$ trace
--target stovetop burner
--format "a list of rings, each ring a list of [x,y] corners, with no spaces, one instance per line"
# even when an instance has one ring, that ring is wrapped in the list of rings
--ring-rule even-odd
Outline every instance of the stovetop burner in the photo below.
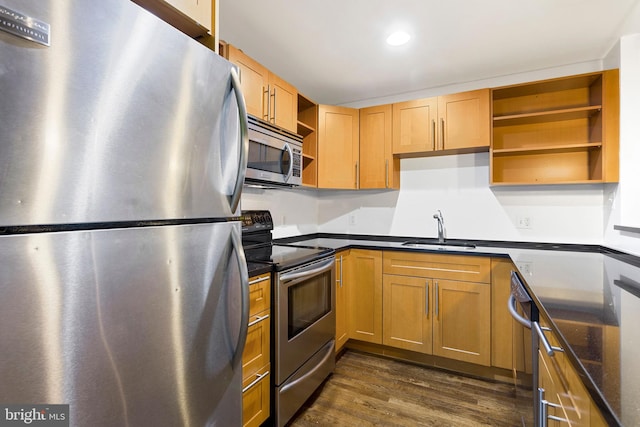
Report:
[[[251,270],[251,264],[256,265],[270,264],[278,271],[317,260],[334,253],[334,249],[273,243],[272,237],[273,223],[270,211],[242,211],[242,240],[249,269]]]

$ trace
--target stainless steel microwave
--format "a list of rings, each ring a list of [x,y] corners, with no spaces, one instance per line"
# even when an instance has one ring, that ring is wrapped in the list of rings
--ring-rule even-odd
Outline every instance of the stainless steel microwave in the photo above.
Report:
[[[263,185],[298,186],[302,184],[302,137],[298,135],[279,128],[249,115],[248,119],[249,133],[249,143],[247,169],[245,183]]]

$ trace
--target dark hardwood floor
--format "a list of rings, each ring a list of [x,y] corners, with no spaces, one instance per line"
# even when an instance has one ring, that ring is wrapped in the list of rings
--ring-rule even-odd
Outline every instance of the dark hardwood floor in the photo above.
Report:
[[[291,427],[320,426],[334,425],[339,426],[521,426],[515,410],[516,400],[513,385],[482,380],[352,351],[347,351],[338,361],[334,373],[312,397],[290,423]]]

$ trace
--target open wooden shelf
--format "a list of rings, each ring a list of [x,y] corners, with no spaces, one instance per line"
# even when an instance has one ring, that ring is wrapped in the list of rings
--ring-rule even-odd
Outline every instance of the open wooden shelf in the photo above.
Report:
[[[309,187],[317,187],[317,138],[318,106],[313,101],[298,93],[298,110],[297,133],[303,137],[303,156],[302,175],[303,185]]]
[[[298,120],[297,125],[297,133],[302,136],[304,137],[316,131],[316,129],[312,127],[305,123]]]
[[[593,142],[595,143],[576,144],[556,145],[544,146],[503,149],[496,149],[492,150],[493,155],[507,155],[515,153],[519,153],[523,154],[530,153],[532,154],[536,153],[553,152],[564,152],[585,150],[602,147],[602,142]]]
[[[591,106],[572,108],[557,110],[544,111],[493,117],[494,127],[499,126],[503,126],[524,124],[543,123],[555,121],[571,120],[584,118],[588,118],[601,111],[602,105]]]
[[[492,89],[493,128],[490,153],[491,185],[572,184],[614,182],[618,180],[619,90],[618,69],[593,73]]]

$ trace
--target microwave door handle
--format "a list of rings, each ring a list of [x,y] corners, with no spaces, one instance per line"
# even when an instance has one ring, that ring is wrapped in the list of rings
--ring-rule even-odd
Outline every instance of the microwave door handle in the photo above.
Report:
[[[284,178],[284,182],[287,183],[290,178],[293,172],[293,166],[294,160],[293,155],[293,151],[288,143],[285,143],[283,148],[289,153],[289,158],[290,160],[289,165],[289,169],[287,173]]]
[[[511,294],[508,300],[508,308],[510,313],[512,317],[526,328],[531,329],[533,324],[527,319],[523,317],[517,312],[516,305],[516,300],[515,296]]]
[[[249,137],[247,113],[245,101],[241,89],[239,78],[235,68],[231,68],[231,85],[234,92],[238,106],[240,130],[240,135],[239,154],[237,175],[232,195],[228,198],[231,209],[231,213],[235,214],[239,204],[246,174],[249,143]]]

